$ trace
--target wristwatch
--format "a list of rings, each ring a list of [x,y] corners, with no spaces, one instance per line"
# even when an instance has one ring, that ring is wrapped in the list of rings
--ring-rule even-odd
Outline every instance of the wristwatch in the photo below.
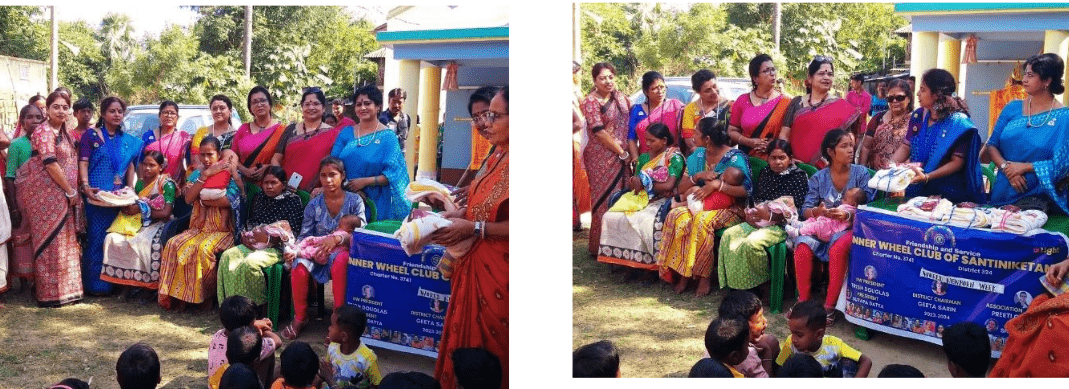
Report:
[[[1001,169],[1005,169],[1010,163],[1011,162],[1007,160],[1000,164],[999,167]]]

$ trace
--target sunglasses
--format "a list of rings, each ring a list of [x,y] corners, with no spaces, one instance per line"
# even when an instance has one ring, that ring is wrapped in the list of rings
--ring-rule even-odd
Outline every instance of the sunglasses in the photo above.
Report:
[[[892,103],[901,102],[907,100],[908,96],[904,95],[890,95],[886,97],[887,101]]]
[[[321,93],[322,91],[320,87],[314,86],[316,87],[309,87],[303,88],[302,93],[310,93],[308,92],[315,93]]]
[[[811,62],[833,62],[834,58],[831,56],[820,55],[816,55]]]

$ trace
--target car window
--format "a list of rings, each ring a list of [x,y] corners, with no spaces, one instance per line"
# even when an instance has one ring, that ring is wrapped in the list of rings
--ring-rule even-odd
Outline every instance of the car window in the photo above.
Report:
[[[198,129],[206,125],[211,122],[210,115],[206,120],[205,116],[197,115],[186,118],[182,123],[179,128],[181,131],[192,134],[195,134]]]
[[[155,112],[147,111],[135,112],[129,113],[123,121],[123,127],[127,129],[127,133],[135,136],[139,138],[144,133],[155,129],[159,127],[159,118]]]

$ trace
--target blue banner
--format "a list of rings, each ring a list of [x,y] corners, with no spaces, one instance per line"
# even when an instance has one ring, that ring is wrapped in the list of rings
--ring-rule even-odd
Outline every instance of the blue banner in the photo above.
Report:
[[[346,303],[363,309],[368,314],[368,326],[363,338],[369,345],[437,358],[444,318],[450,298],[450,283],[442,279],[436,265],[444,253],[444,248],[436,245],[428,245],[421,255],[407,256],[394,236],[367,230],[359,229],[353,232],[348,271]]]
[[[943,330],[953,324],[966,321],[984,326],[988,331],[993,357],[1000,356],[1007,337],[1006,322],[1024,312],[1034,297],[1045,291],[1039,280],[1050,266],[1066,259],[1069,249],[1065,235],[1040,229],[1024,235],[980,229],[970,229],[903,218],[891,212],[862,206],[856,215],[848,276],[837,307],[844,312],[849,322],[878,331],[940,344]]]

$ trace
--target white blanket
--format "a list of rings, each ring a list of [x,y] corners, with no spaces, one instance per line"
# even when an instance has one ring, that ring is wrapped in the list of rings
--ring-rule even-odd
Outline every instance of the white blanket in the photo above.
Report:
[[[412,202],[418,202],[427,199],[436,199],[441,201],[444,205],[446,211],[453,211],[459,208],[456,205],[449,189],[439,182],[425,178],[419,178],[411,182],[406,188],[405,194],[407,199]]]
[[[886,169],[877,171],[873,177],[867,182],[869,187],[880,191],[889,192],[900,192],[904,191],[916,174],[914,170],[909,165],[901,165]]]

